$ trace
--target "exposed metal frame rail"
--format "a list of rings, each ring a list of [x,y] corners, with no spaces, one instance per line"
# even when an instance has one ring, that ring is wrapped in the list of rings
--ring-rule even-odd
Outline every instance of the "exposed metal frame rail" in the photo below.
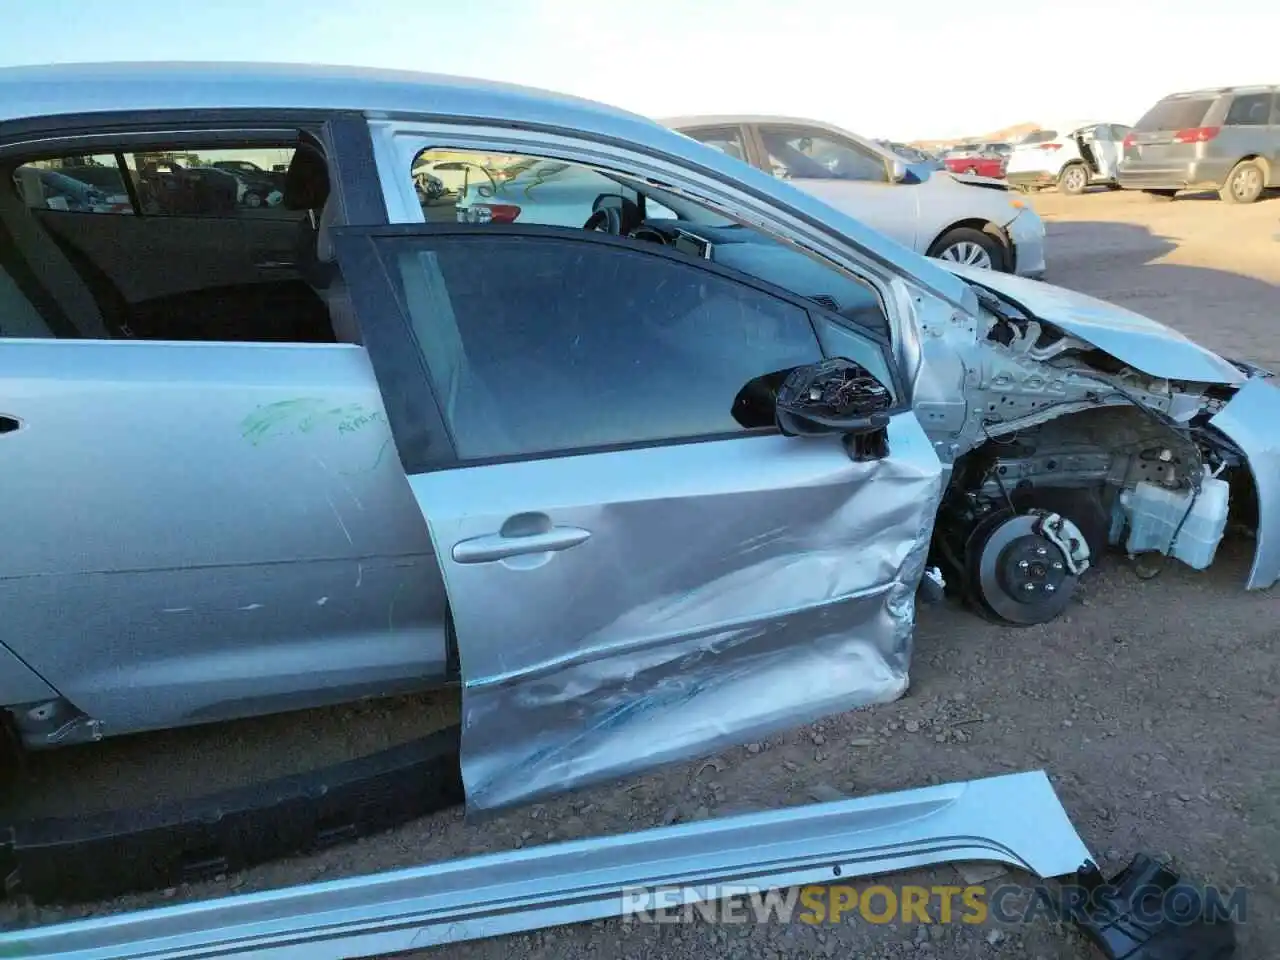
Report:
[[[745,884],[760,890],[870,875],[945,862],[996,861],[1045,877],[1069,875],[1093,861],[1043,772],[1035,771],[841,801],[755,813],[447,861],[410,869],[0,934],[0,955],[88,960],[249,957],[265,960],[319,960],[383,954],[623,914],[625,893],[636,906],[638,888],[649,905],[661,905],[657,892],[678,888],[683,903],[714,899],[724,884]]]

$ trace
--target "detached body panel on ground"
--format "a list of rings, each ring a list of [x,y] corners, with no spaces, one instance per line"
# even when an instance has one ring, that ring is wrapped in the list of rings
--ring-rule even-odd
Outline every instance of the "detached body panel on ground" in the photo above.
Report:
[[[142,956],[165,960],[187,957],[251,957],[257,960],[324,960],[392,954],[557,925],[618,917],[643,917],[653,912],[786,887],[857,878],[931,864],[988,861],[1022,869],[1040,878],[1069,877],[1092,860],[1043,772],[1029,772],[724,818],[447,861],[409,869],[0,934],[0,954],[68,960],[114,960]]]

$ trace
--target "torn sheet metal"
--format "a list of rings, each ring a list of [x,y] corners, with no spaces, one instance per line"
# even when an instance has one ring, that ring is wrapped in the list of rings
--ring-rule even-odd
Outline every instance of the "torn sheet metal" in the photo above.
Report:
[[[97,960],[253,957],[262,960],[322,960],[398,953],[437,945],[604,918],[663,905],[718,899],[736,887],[757,891],[849,879],[941,863],[992,860],[1044,878],[1066,876],[1093,862],[1044,773],[1035,771],[841,801],[750,814],[455,860],[416,868],[0,934],[0,955],[69,960]]]
[[[1028,309],[1033,316],[1047,321],[1069,335],[1092,345],[1124,363],[1153,377],[1199,383],[1239,384],[1245,377],[1234,364],[1170,327],[1138,313],[1089,295],[1018,276],[945,261],[943,265],[953,273],[996,291]]]
[[[1266,589],[1280,580],[1280,437],[1275,426],[1280,422],[1280,391],[1271,377],[1249,379],[1223,409],[1210,420],[1210,424],[1236,444],[1246,458],[1253,478],[1258,502],[1258,516],[1254,559],[1247,583],[1247,589]]]
[[[711,752],[847,709],[898,698],[907,688],[915,598],[940,496],[941,465],[913,414],[901,414],[890,423],[887,458],[854,463],[837,437],[795,438],[760,436],[442,471],[410,477],[441,559],[456,628],[464,683],[462,765],[470,809],[492,809]]]

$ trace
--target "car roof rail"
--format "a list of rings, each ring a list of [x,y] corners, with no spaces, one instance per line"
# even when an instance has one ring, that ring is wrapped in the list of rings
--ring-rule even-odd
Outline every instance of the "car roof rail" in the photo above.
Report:
[[[1241,88],[1229,87],[1217,87],[1215,88],[1204,88],[1192,90],[1176,92],[1167,96],[1162,99],[1169,99],[1193,97],[1211,95],[1220,95],[1233,92]]]

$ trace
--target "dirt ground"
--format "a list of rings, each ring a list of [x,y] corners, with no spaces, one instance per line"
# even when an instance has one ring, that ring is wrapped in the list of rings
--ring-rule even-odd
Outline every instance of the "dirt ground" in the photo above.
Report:
[[[455,812],[430,817],[381,837],[194,886],[63,911],[0,903],[0,923],[23,925],[371,872],[460,855],[828,798],[832,792],[860,795],[1026,769],[1046,769],[1082,836],[1110,874],[1140,850],[1171,857],[1177,869],[1220,886],[1249,888],[1241,957],[1273,956],[1280,931],[1280,676],[1275,651],[1280,595],[1242,592],[1251,543],[1227,541],[1213,569],[1201,574],[1173,564],[1154,580],[1140,580],[1121,558],[1114,559],[1086,583],[1067,616],[1044,628],[1000,629],[949,606],[921,610],[911,690],[896,704],[852,713],[727,754],[472,825]],[[1167,203],[1128,193],[1097,192],[1074,198],[1045,193],[1034,200],[1049,226],[1049,280],[1149,314],[1226,353],[1280,368],[1280,199],[1240,208],[1196,197]],[[178,791],[194,778],[207,787],[338,759],[414,736],[438,723],[447,709],[420,698],[298,718],[269,720],[113,745],[107,753],[48,762],[36,770],[35,800],[71,809]],[[857,920],[835,926],[592,923],[429,951],[422,958],[619,958],[936,957],[1065,960],[1095,955],[1074,931],[1042,921],[1022,928],[870,924]],[[881,879],[888,883],[955,884],[958,871],[950,867]],[[72,772],[87,786],[73,797],[55,788]]]

